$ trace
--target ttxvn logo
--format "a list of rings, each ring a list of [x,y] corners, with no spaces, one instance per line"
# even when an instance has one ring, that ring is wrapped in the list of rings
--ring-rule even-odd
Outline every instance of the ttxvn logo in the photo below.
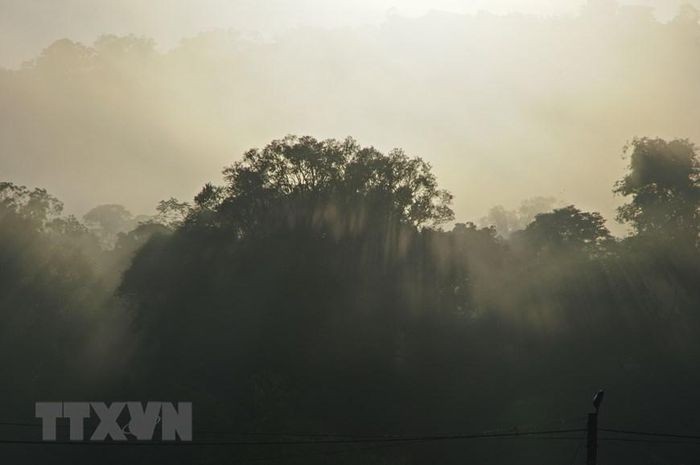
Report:
[[[89,436],[90,441],[102,441],[108,438],[117,441],[124,441],[134,439],[143,441],[154,440],[155,431],[160,423],[161,441],[192,441],[192,404],[188,402],[178,402],[177,407],[171,402],[146,402],[145,406],[140,402],[113,402],[109,404],[101,402],[36,402],[35,407],[35,416],[42,419],[42,439],[48,441],[56,441],[57,419],[68,419],[69,427],[69,437],[71,441],[85,441],[85,419],[91,425],[96,425]]]

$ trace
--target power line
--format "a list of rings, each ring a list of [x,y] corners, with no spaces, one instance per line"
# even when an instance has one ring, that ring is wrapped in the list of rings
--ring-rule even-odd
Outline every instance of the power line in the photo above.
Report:
[[[574,429],[522,431],[515,428],[506,431],[465,434],[419,435],[362,435],[327,433],[275,432],[200,431],[198,435],[264,436],[280,438],[302,438],[259,441],[249,440],[209,441],[182,441],[178,442],[148,441],[55,441],[0,439],[0,444],[37,445],[81,445],[104,446],[196,446],[200,447],[215,446],[288,446],[311,445],[351,445],[370,444],[370,449],[385,444],[395,444],[399,446],[404,444],[456,440],[485,439],[502,439],[525,438],[547,440],[580,440],[580,437],[565,436],[551,436],[560,434],[585,432],[585,429]],[[664,440],[612,437],[600,438],[600,441],[657,444],[690,445],[700,445],[700,435],[680,434],[606,428],[600,428],[600,432],[657,438],[680,439],[678,440]],[[0,422],[0,426],[21,427],[40,427],[41,423],[11,422]]]
[[[198,436],[203,435],[257,436],[266,437],[278,437],[324,438],[345,439],[365,439],[369,440],[386,439],[404,439],[418,437],[426,437],[426,435],[420,434],[391,434],[387,433],[383,434],[354,434],[310,432],[262,432],[211,430],[203,430],[197,429],[196,433]],[[528,425],[520,425],[522,426],[505,427],[497,429],[484,430],[480,433],[473,433],[485,436],[504,434],[529,434],[538,431],[525,429]],[[39,422],[11,422],[5,421],[0,423],[0,426],[24,427],[39,428],[43,425]],[[444,433],[440,434],[427,435],[428,437],[439,436],[460,436],[463,434],[457,433]],[[68,423],[57,423],[56,427],[68,427]],[[547,424],[553,424],[556,422],[552,421]],[[574,430],[563,430],[566,431],[576,431]]]
[[[243,440],[221,441],[202,441],[172,442],[150,441],[146,442],[126,441],[52,441],[0,439],[0,444],[53,445],[142,446],[281,446],[290,445],[327,445],[400,443],[411,443],[453,440],[484,439],[506,439],[528,437],[533,439],[556,440],[576,440],[581,438],[575,437],[538,437],[538,436],[585,432],[585,429],[573,429],[530,431],[520,431],[516,428],[502,432],[463,434],[427,435],[362,435],[327,433],[273,432],[200,431],[196,434],[203,435],[264,436],[282,438],[305,438],[307,439],[256,441]],[[687,441],[676,441],[607,437],[599,440],[609,442],[649,443],[687,445],[700,445],[700,435],[678,434],[607,428],[600,428],[600,432],[661,438],[682,439]],[[11,422],[0,422],[0,426],[23,427],[40,427],[41,423]]]
[[[642,443],[645,444],[663,444],[686,445],[700,445],[700,441],[690,441],[668,440],[642,439],[628,438],[599,438],[599,441],[614,442]]]
[[[661,437],[681,439],[691,439],[700,440],[700,435],[687,435],[681,434],[663,433],[649,432],[629,430],[613,429],[601,428],[600,431],[608,432],[612,433],[633,435],[653,437]]]
[[[360,435],[332,433],[304,432],[250,432],[232,431],[210,430],[197,430],[197,435],[220,435],[243,436],[278,437],[306,437],[329,438],[375,438],[400,437],[397,435],[381,435],[377,436],[371,435]],[[5,426],[16,427],[39,428],[43,425],[40,423],[16,422],[0,422],[0,427]],[[68,423],[57,423],[56,427],[68,427]]]
[[[23,427],[40,427],[42,423],[31,423],[11,422],[0,422],[0,426],[4,426]]]
[[[579,433],[585,431],[584,429],[570,429],[565,430],[531,431],[507,433],[496,433],[486,434],[482,433],[470,434],[411,436],[404,436],[368,438],[322,439],[261,441],[188,441],[174,442],[152,441],[147,442],[125,441],[54,441],[32,440],[18,440],[0,439],[0,444],[39,445],[49,446],[55,445],[123,446],[194,446],[198,447],[215,446],[276,446],[299,445],[366,444],[413,443],[477,439],[490,439],[528,437],[540,439],[567,440],[580,440],[580,437],[550,437],[553,435],[571,433]],[[546,437],[537,436],[551,435]]]
[[[355,453],[359,452],[402,447],[403,444],[377,444],[368,446],[348,448],[344,449],[326,450],[307,451],[303,453],[278,455],[274,456],[250,458],[246,460],[247,463],[268,462],[272,461],[272,462],[292,459],[307,458],[309,453],[316,453],[320,455],[326,456],[349,453]]]
[[[377,444],[361,447],[357,447],[341,449],[325,450],[308,450],[302,453],[280,455],[247,459],[245,463],[272,462],[300,458],[307,458],[309,453],[322,455],[326,456],[339,454],[354,453],[366,451],[383,450],[393,448],[409,446],[417,444],[416,442],[408,443]],[[545,440],[558,440],[581,441],[582,437],[546,437],[528,436],[530,437],[506,438],[509,439]]]

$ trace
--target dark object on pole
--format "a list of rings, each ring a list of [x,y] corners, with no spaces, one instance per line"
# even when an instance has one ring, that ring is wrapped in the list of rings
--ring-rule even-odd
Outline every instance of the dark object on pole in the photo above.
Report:
[[[598,416],[598,412],[604,397],[604,391],[600,390],[593,396],[593,405],[596,412],[588,414],[587,431],[587,465],[596,465],[597,461],[597,448]]]
[[[604,392],[605,391],[601,390],[594,395],[593,400],[593,404],[597,412],[603,400],[604,396]]]

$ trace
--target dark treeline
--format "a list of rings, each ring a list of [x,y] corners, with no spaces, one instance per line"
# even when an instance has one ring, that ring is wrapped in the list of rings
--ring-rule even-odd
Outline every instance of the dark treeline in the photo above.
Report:
[[[193,401],[195,410],[195,437],[199,440],[267,438],[233,433],[425,434],[584,427],[592,393],[604,386],[608,393],[602,416],[604,425],[660,431],[697,431],[699,409],[693,395],[700,387],[700,329],[698,156],[694,145],[686,140],[635,139],[628,147],[629,171],[612,189],[626,200],[617,219],[630,227],[629,237],[613,238],[600,214],[567,206],[538,214],[528,225],[503,237],[495,228],[454,222],[450,194],[440,189],[429,165],[398,150],[384,154],[350,140],[323,140],[291,136],[244,154],[242,159],[225,169],[223,185],[206,184],[191,204],[171,199],[160,203],[157,217],[134,217],[119,205],[98,206],[81,221],[61,215],[61,203],[43,190],[0,183],[0,310],[2,314],[2,389],[9,418],[32,417],[33,401],[51,399],[161,399]],[[159,460],[188,463],[252,462],[269,457],[269,463],[562,463],[570,459],[579,442],[518,439],[414,445],[368,450],[326,446],[208,448],[179,451],[112,450],[102,463],[152,463]],[[608,443],[600,453],[609,463],[681,463],[697,456],[699,446],[638,446]],[[12,449],[17,456],[49,454],[75,461],[90,451]],[[31,437],[8,429],[2,437]]]

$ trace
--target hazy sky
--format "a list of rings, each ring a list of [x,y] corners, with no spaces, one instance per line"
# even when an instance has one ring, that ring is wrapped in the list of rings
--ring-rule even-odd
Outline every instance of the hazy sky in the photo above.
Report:
[[[573,0],[255,0],[121,0],[0,0],[0,62],[11,68],[26,60],[35,60],[22,69],[0,71],[0,179],[44,187],[65,201],[70,212],[81,214],[101,203],[122,203],[136,213],[150,213],[158,201],[173,196],[188,200],[208,181],[221,182],[220,171],[248,150],[289,134],[340,138],[353,135],[359,143],[387,150],[398,146],[431,162],[441,186],[453,192],[457,221],[479,220],[493,204],[514,208],[525,198],[551,196],[612,218],[619,200],[610,193],[614,182],[624,174],[623,145],[635,136],[684,137],[700,143],[700,26],[692,12],[681,21],[664,22],[676,14],[679,1],[649,0],[611,13],[603,6],[583,12],[581,2]],[[475,14],[479,9],[499,13],[515,11],[546,16]],[[425,14],[430,7],[455,12]],[[640,4],[657,6],[655,17]],[[105,34],[136,36],[95,39]],[[252,34],[239,36],[228,29],[244,30]]]
[[[309,25],[333,27],[345,25],[377,24],[392,10],[403,15],[420,15],[432,9],[448,11],[473,13],[481,10],[498,13],[518,12],[543,15],[573,14],[580,10],[586,0],[0,0],[0,66],[13,67],[32,58],[54,40],[66,37],[89,43],[102,34],[132,34],[152,37],[163,47],[172,47],[181,39],[213,28],[232,28],[269,34],[292,26]],[[621,3],[651,6],[661,18],[666,18],[675,12],[682,3],[700,4],[700,0],[622,0]]]

